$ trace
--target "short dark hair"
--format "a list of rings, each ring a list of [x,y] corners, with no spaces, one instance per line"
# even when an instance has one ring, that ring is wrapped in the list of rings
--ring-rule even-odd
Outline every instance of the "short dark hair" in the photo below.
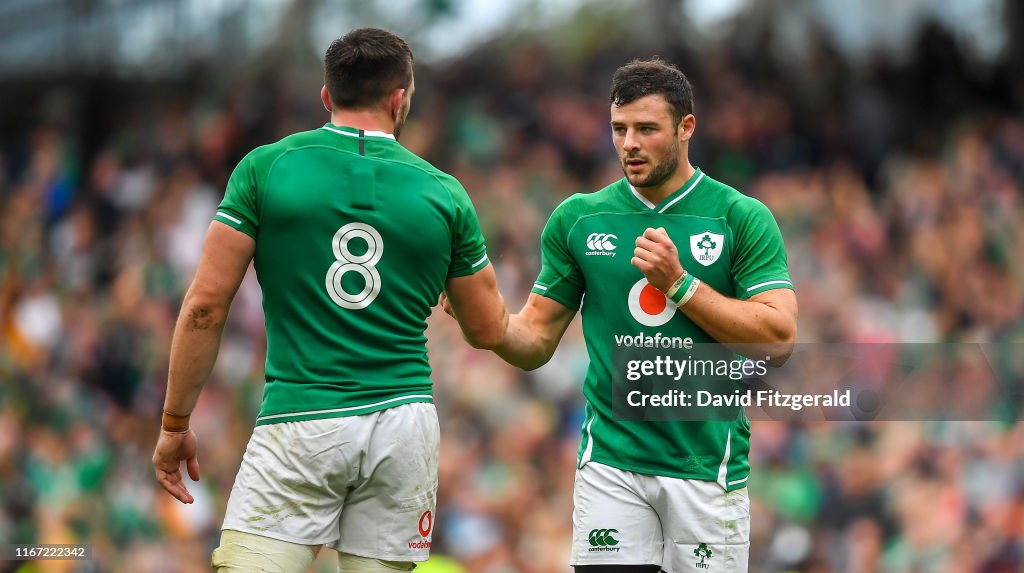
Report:
[[[375,28],[360,28],[352,31],[331,43],[324,57],[325,82],[332,104],[340,108],[355,109],[369,107],[378,102],[393,90],[410,87],[412,79],[413,53],[405,41],[391,32]]]
[[[676,126],[684,116],[693,113],[693,88],[686,76],[675,66],[656,57],[649,60],[636,59],[618,68],[613,76],[612,86],[609,96],[609,101],[612,105],[621,106],[649,95],[660,94],[666,99],[670,106]]]

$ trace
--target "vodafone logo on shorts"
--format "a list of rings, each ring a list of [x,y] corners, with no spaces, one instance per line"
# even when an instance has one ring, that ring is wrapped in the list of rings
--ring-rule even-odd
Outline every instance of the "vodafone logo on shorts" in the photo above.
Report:
[[[422,539],[415,541],[411,541],[408,545],[410,549],[430,549],[433,543],[428,539],[432,531],[433,523],[433,518],[431,510],[426,510],[420,517],[418,523],[418,533]]]
[[[665,295],[650,284],[646,278],[642,278],[631,287],[628,297],[628,305],[631,315],[636,321],[645,326],[654,327],[663,325],[670,321],[677,312],[677,308]]]
[[[425,538],[429,536],[432,530],[432,513],[428,510],[422,514],[419,520],[418,529],[421,537]]]

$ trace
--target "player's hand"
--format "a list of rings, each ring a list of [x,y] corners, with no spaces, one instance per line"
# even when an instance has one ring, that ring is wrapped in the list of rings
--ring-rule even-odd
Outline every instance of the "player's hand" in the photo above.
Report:
[[[442,291],[439,300],[439,304],[446,313],[453,318],[457,318],[452,307],[448,298],[446,292]]]
[[[636,238],[636,246],[631,263],[643,273],[651,285],[663,292],[667,291],[671,286],[682,274],[684,270],[680,262],[677,249],[664,228],[647,228],[642,236]]]
[[[200,479],[199,466],[197,456],[197,437],[191,429],[184,432],[168,432],[162,429],[152,458],[157,480],[166,491],[183,503],[189,504],[194,502],[194,498],[189,492],[184,483],[180,467],[182,460],[186,463],[188,474],[194,482]]]

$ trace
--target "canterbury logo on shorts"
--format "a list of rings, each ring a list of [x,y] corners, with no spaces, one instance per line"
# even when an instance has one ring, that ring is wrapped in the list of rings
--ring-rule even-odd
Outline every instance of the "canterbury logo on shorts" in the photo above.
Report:
[[[592,547],[592,551],[597,550],[611,550],[610,548],[618,545],[619,540],[612,535],[619,533],[617,529],[594,529],[589,533],[588,540]]]

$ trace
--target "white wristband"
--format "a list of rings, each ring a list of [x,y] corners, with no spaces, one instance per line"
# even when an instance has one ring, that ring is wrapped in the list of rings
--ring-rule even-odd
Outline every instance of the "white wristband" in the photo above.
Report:
[[[685,293],[677,304],[676,306],[680,308],[687,304],[697,291],[701,281],[695,277],[694,277],[693,281]]]
[[[672,299],[673,297],[682,286],[685,282],[688,275],[684,268],[683,272],[664,294],[667,298]]]

